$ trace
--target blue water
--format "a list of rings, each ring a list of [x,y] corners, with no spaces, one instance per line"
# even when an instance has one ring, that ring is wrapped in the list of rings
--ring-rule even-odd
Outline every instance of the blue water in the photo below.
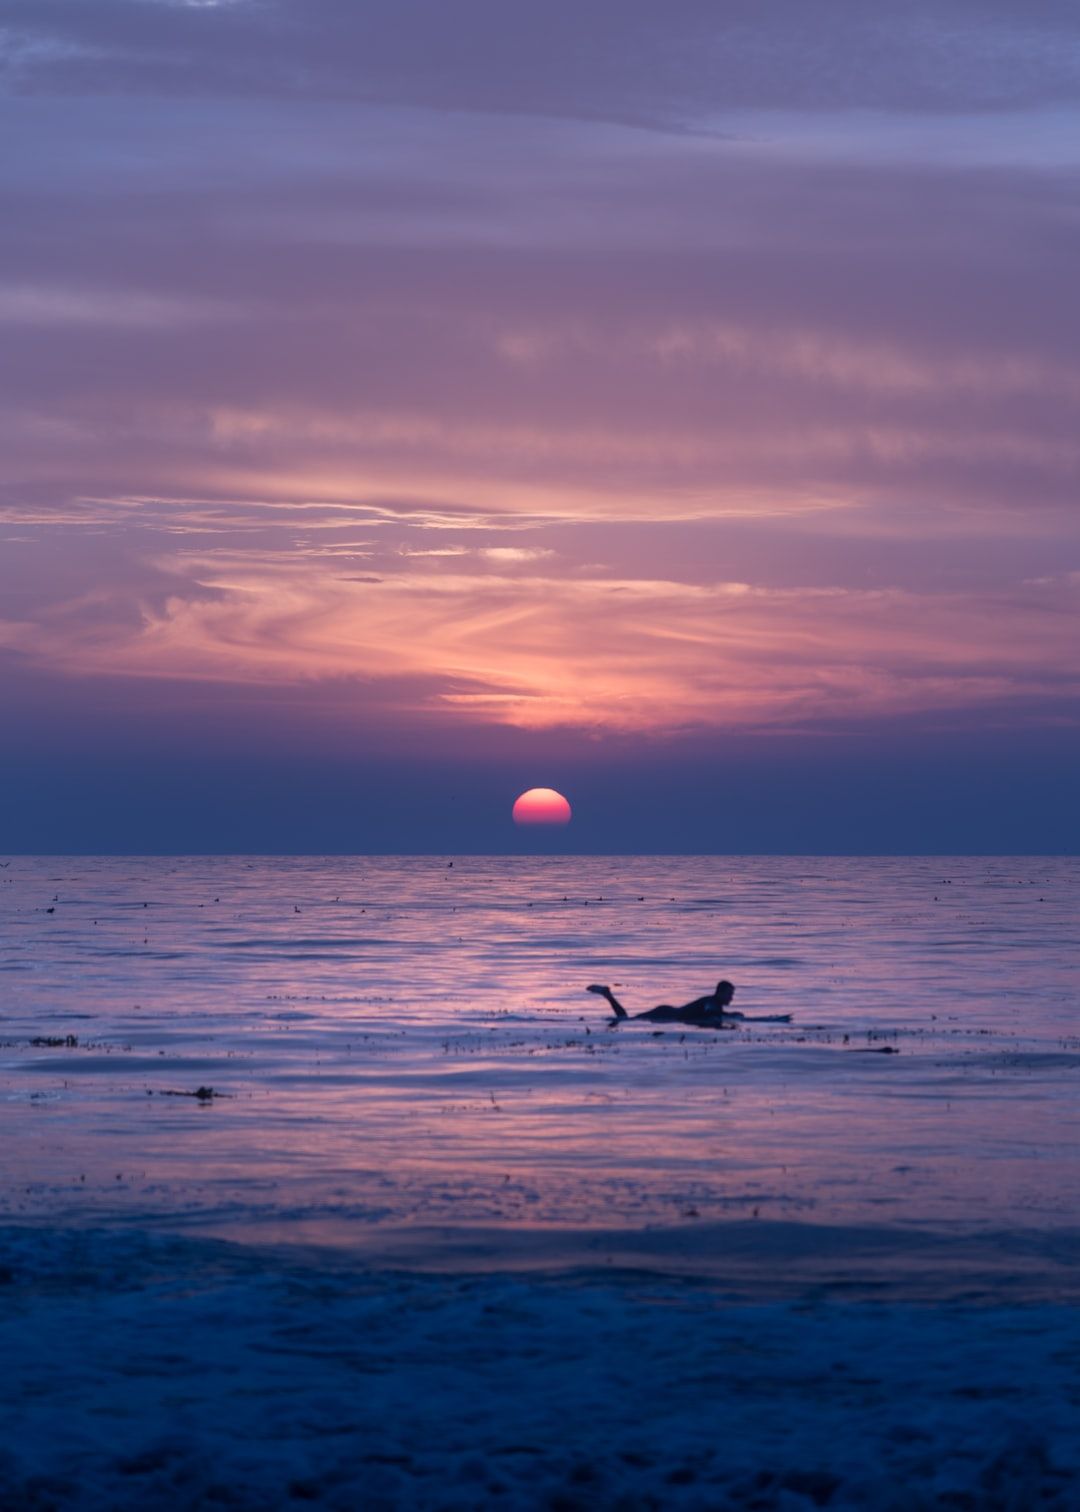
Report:
[[[0,1219],[49,1223],[159,1226],[239,1238],[287,1238],[376,1250],[389,1235],[449,1246],[456,1235],[482,1230],[489,1244],[557,1233],[697,1235],[751,1222],[901,1233],[929,1228],[964,1235],[1070,1231],[1080,1212],[1080,867],[1075,859],[550,858],[10,859],[0,876]],[[608,1029],[605,1005],[582,990],[591,981],[609,982],[632,1010],[700,995],[723,975],[737,983],[736,1007],[753,1014],[793,1013],[792,1024],[748,1024],[726,1031],[644,1025]]]

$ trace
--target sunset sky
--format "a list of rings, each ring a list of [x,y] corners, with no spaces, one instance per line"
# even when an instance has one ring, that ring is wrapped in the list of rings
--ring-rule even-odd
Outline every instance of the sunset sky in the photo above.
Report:
[[[1080,6],[1015,0],[740,0],[1,0],[0,211],[0,850],[527,850],[509,809],[523,787],[557,787],[575,809],[560,849],[751,851],[1074,851],[1080,843],[1080,296]]]

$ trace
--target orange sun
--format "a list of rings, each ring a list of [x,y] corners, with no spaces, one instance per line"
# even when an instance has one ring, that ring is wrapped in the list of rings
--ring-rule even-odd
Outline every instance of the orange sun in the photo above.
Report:
[[[516,825],[550,825],[563,826],[569,823],[572,813],[570,804],[561,794],[551,788],[532,788],[521,794],[513,804],[513,819]]]

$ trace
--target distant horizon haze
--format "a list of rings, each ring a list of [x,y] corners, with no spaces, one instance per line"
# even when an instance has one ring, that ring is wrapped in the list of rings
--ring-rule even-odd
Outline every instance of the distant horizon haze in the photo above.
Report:
[[[1068,730],[1034,745],[1009,732],[982,738],[977,762],[966,738],[875,738],[836,737],[793,748],[790,741],[734,741],[721,753],[704,744],[668,745],[654,753],[606,747],[603,742],[569,745],[557,759],[530,759],[527,739],[495,759],[347,756],[249,750],[189,751],[131,737],[122,753],[106,748],[74,760],[68,745],[7,756],[0,796],[0,853],[375,854],[1076,854],[1080,849],[1074,740]],[[538,769],[568,796],[575,816],[569,827],[521,827],[513,824],[510,806]]]

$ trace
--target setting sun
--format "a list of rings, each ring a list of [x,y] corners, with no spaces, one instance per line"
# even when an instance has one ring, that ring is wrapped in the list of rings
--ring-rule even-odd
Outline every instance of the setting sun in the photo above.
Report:
[[[521,794],[515,802],[512,811],[515,825],[553,825],[562,826],[568,824],[572,816],[571,806],[564,796],[551,788],[532,788]]]

